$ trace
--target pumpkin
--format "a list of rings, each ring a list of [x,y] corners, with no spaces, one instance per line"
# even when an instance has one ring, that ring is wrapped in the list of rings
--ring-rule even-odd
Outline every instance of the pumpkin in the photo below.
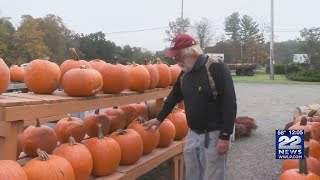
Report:
[[[142,92],[148,89],[150,84],[150,76],[148,71],[143,65],[133,64],[131,65],[130,65],[128,69],[129,77],[129,82],[128,86],[130,90],[137,91],[142,91]]]
[[[13,82],[23,82],[24,80],[24,76],[25,70],[21,67],[20,67],[17,65],[12,65],[10,68],[10,81]]]
[[[69,117],[65,118],[63,118],[57,122],[55,129],[55,132],[59,141],[62,143],[64,143],[68,142],[70,136],[72,136],[75,138],[76,142],[81,142],[85,136],[86,132],[83,121],[80,118],[76,117],[71,117],[69,114]]]
[[[311,129],[311,126],[307,124],[307,117],[303,116],[301,119],[301,121],[299,123],[295,124],[288,129],[290,130],[303,130],[305,131]]]
[[[76,68],[72,69],[65,73],[65,74],[62,80],[62,85],[64,89],[64,90],[68,95],[73,96],[85,97],[92,96],[96,95],[102,88],[103,84],[103,80],[101,75],[97,70],[93,69],[86,68],[85,66],[81,66],[80,68]]]
[[[54,130],[47,126],[44,126],[40,125],[39,119],[36,119],[36,126],[30,126],[24,130],[22,137],[22,144],[23,150],[27,155],[32,156],[37,156],[37,149],[39,148],[44,150],[49,153],[50,153],[56,148],[57,144],[57,137],[54,131]]]
[[[286,171],[281,174],[280,179],[281,180],[319,180],[320,178],[320,176],[319,176],[314,173],[309,171],[307,167],[307,163],[305,158],[303,159],[299,159],[299,168],[297,169],[291,169]]]
[[[116,107],[112,107],[114,108],[109,108],[105,109],[104,113],[108,116],[110,123],[110,128],[109,133],[113,133],[115,131],[119,129],[123,129],[126,125],[126,116],[125,112],[121,109]]]
[[[10,83],[10,71],[8,67],[4,61],[0,57],[0,94],[1,94],[6,91]]]
[[[143,66],[144,66],[149,73],[150,77],[150,84],[148,89],[152,89],[156,88],[157,85],[159,81],[159,74],[158,70],[154,65],[150,64],[145,60],[145,62]]]
[[[89,150],[91,153],[93,160],[93,165],[92,174],[96,176],[105,176],[114,172],[119,165],[121,158],[121,150],[119,144],[113,139],[109,137],[104,137],[102,132],[101,125],[102,124],[98,124],[98,137],[94,137],[87,140],[84,144]]]
[[[128,86],[129,78],[129,74],[127,69],[126,66],[125,66],[121,64],[113,64],[107,63],[103,65],[99,72],[100,72],[103,78],[103,85],[102,90],[104,93],[117,94],[121,92],[127,88]]]
[[[126,118],[126,123],[125,127],[126,127],[135,119],[139,116],[136,110],[132,104],[127,104],[129,105],[123,105],[118,107],[121,109],[125,112]]]
[[[307,124],[311,126],[311,139],[313,139],[319,142],[320,142],[320,122],[308,122]]]
[[[309,171],[314,173],[318,175],[320,175],[320,161],[313,157],[309,156],[309,147],[307,146],[305,146],[304,151],[305,155],[304,155],[306,159],[307,166]],[[299,160],[297,159],[286,159],[288,160],[283,160],[282,165],[281,171],[282,173],[286,171],[287,170],[292,169],[299,168]]]
[[[304,142],[306,147],[307,145],[310,149],[309,154],[309,156],[311,156],[319,160],[320,160],[320,144],[319,142],[312,139],[310,139],[311,134],[310,130],[306,130],[304,136]]]
[[[159,127],[160,138],[159,140],[158,147],[166,147],[170,146],[170,145],[173,141],[175,137],[176,131],[174,124],[169,120],[167,119],[165,119],[161,124]]]
[[[17,162],[10,160],[0,160],[0,179],[3,180],[27,180],[27,177],[24,170],[23,169]]]
[[[58,88],[60,75],[60,71],[59,66],[55,63],[45,60],[36,59],[36,60],[31,61],[25,69],[24,80],[26,85],[29,90],[37,94],[51,94]]]
[[[53,154],[64,158],[70,163],[74,171],[75,177],[76,180],[88,180],[90,176],[93,166],[93,162],[92,157],[90,152],[86,146],[80,143],[76,143],[74,138],[71,135],[69,138],[69,142],[67,143],[62,144],[53,151]]]
[[[62,62],[62,64],[60,66],[61,73],[60,82],[61,84],[64,74],[70,70],[75,68],[79,68],[84,65],[87,68],[91,68],[91,67],[90,63],[84,60],[79,60],[79,57],[74,47],[69,49],[71,56],[74,58],[72,59],[68,59]]]
[[[171,65],[170,67],[171,75],[172,80],[170,85],[173,86],[176,82],[180,73],[181,73],[181,69],[176,63],[175,65]]]
[[[110,121],[107,115],[103,113],[99,113],[100,110],[98,109],[94,111],[96,112],[90,114],[83,119],[85,129],[88,135],[88,136],[93,137],[97,137],[98,135],[98,126],[97,126],[100,122],[102,125],[102,127],[103,135],[107,135],[110,129]]]
[[[142,124],[146,123],[145,122],[145,119],[141,117],[139,117],[133,121],[128,127],[128,129],[132,129],[138,132],[142,138],[143,144],[143,154],[147,154],[153,151],[157,146],[159,142],[159,131],[157,130],[154,131],[152,128],[150,128],[146,130],[144,126]]]
[[[140,103],[138,104],[132,104],[132,105],[135,109],[138,116],[141,116],[146,119],[148,118],[148,109],[146,104],[144,103]]]
[[[53,155],[49,155],[44,151],[37,149],[37,153],[39,157],[33,159],[28,162],[27,162],[23,168],[27,174],[28,180],[75,180],[75,175],[72,167],[70,163],[64,158],[59,156]]]
[[[157,61],[157,65],[156,63],[155,66],[157,69],[159,73],[159,81],[157,86],[156,87],[160,88],[164,88],[170,86],[172,80],[171,73],[169,66],[166,64],[164,64],[158,57]]]
[[[100,70],[103,66],[104,65],[107,63],[103,60],[97,59],[96,59],[89,61],[89,63],[93,69],[97,70],[98,72],[102,71]]]
[[[176,132],[175,133],[175,140],[180,140],[184,138],[187,134],[189,129],[187,122],[186,116],[182,109],[174,108],[174,110],[168,115],[167,119],[168,119],[174,124]]]
[[[134,164],[135,162],[139,160],[143,153],[143,142],[141,137],[139,133],[132,129],[128,129],[124,130],[123,128],[112,133],[110,136],[112,138],[119,143],[121,151],[121,159],[120,164],[123,165],[127,165]]]

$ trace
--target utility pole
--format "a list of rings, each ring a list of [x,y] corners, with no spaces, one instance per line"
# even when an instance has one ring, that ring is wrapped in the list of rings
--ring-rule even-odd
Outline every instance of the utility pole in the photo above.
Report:
[[[274,80],[274,68],[273,64],[274,60],[274,0],[271,0],[271,27],[270,44],[270,80]]]
[[[183,14],[184,4],[184,0],[182,0],[181,14],[181,18],[182,28],[182,32],[180,33],[184,32],[184,25]]]

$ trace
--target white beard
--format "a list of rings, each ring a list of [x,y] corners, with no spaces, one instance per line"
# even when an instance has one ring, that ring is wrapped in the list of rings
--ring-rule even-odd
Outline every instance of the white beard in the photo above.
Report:
[[[190,72],[192,69],[196,61],[191,59],[185,59],[183,63],[179,63],[177,64],[181,67],[182,71],[186,72]]]

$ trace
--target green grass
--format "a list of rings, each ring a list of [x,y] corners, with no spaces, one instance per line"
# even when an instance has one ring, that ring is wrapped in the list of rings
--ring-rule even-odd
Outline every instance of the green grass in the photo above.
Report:
[[[274,76],[274,80],[270,80],[270,78],[269,74],[263,73],[256,74],[253,76],[237,76],[233,73],[232,72],[233,81],[236,83],[264,83],[277,84],[291,84],[310,85],[320,85],[320,82],[309,82],[293,81],[288,79],[283,75],[276,75]]]

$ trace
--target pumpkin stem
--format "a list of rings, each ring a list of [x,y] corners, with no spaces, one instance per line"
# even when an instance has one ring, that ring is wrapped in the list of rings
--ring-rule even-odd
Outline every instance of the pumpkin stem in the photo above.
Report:
[[[36,127],[41,127],[41,125],[39,119],[40,118],[36,118]]]
[[[300,124],[302,126],[306,126],[307,124],[307,117],[303,116],[301,119]]]
[[[143,117],[139,116],[137,119],[137,120],[139,123],[140,124],[144,124],[145,123],[145,119]]]
[[[146,58],[144,61],[144,65],[148,65],[148,62]]]
[[[120,129],[116,131],[117,133],[117,135],[123,135],[127,133],[128,132],[124,129]]]
[[[308,114],[308,117],[313,117],[317,112],[317,110],[313,110],[315,109],[311,110]]]
[[[68,114],[68,118],[67,121],[72,121],[72,118],[70,114]]]
[[[305,146],[304,149],[304,155],[305,157],[309,157],[309,150],[310,150],[308,146]]]
[[[77,53],[75,48],[69,48],[72,58],[77,61],[79,60],[79,57]]]
[[[96,109],[94,113],[95,114],[99,114],[100,109]]]
[[[76,144],[75,140],[73,136],[70,136],[68,142],[70,147],[71,146],[72,146]]]
[[[86,65],[82,65],[81,64],[80,69],[86,69]]]
[[[103,139],[104,137],[102,130],[102,126],[101,123],[98,123],[97,127],[98,125],[98,139]]]
[[[114,106],[113,109],[118,109],[118,107],[116,106]]]
[[[299,174],[306,174],[307,176],[308,172],[306,160],[306,158],[302,158],[304,159],[299,159]]]
[[[37,153],[41,160],[46,161],[50,159],[49,154],[48,156],[47,152],[43,151],[39,148],[37,149]]]
[[[306,130],[304,136],[304,141],[310,141],[311,133],[311,131],[310,130]]]

